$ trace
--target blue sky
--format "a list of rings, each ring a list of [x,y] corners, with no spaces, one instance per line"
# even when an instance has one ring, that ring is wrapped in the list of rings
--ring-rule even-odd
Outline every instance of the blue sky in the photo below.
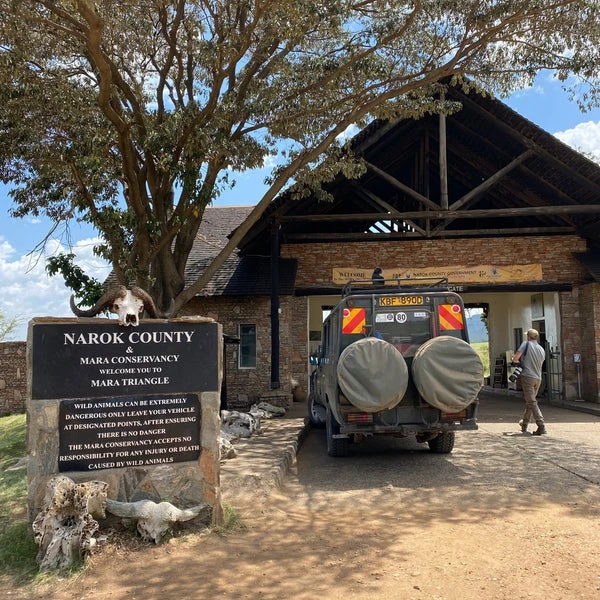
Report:
[[[48,278],[44,272],[45,259],[31,253],[50,231],[50,223],[41,219],[13,219],[9,214],[11,202],[7,194],[7,188],[0,184],[0,285],[2,292],[0,299],[0,312],[6,317],[21,319],[22,324],[9,339],[25,340],[27,336],[27,322],[35,316],[72,316],[68,300],[70,293],[65,287],[61,277]],[[534,86],[516,93],[503,101],[520,114],[573,147],[592,155],[600,164],[600,108],[583,114],[574,102],[570,102],[557,81],[551,79],[550,74],[542,74],[537,79]],[[102,280],[109,273],[109,268],[91,254],[94,231],[73,223],[70,230],[70,242],[78,258],[78,262],[89,274]],[[261,196],[264,189],[263,182],[269,171],[267,168],[251,173],[237,175],[237,185],[221,197],[216,205],[233,205],[254,204]],[[69,250],[67,236],[60,239],[52,239],[47,245],[47,254]]]

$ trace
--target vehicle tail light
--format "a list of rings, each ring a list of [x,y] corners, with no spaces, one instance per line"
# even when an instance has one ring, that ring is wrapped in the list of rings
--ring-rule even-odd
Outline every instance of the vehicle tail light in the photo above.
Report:
[[[467,418],[467,413],[466,409],[458,412],[446,413],[442,413],[442,420],[453,421]]]
[[[347,423],[373,423],[373,415],[370,413],[348,413],[347,416]]]

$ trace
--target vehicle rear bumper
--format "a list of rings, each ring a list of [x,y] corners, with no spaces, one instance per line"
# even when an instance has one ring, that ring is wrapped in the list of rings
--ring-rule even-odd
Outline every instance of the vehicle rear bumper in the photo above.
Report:
[[[378,435],[394,435],[402,437],[406,437],[428,432],[437,432],[442,433],[448,431],[477,430],[478,426],[476,421],[470,419],[460,423],[448,423],[440,422],[429,424],[409,424],[387,425],[363,424],[342,424],[340,427],[340,434],[351,435],[355,434]]]

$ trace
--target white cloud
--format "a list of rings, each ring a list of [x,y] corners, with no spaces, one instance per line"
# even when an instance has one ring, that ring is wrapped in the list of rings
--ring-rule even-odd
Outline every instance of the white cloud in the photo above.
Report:
[[[35,317],[50,316],[56,317],[73,316],[69,306],[69,299],[71,292],[65,285],[61,276],[50,277],[45,273],[46,258],[54,253],[72,251],[65,248],[59,240],[50,240],[43,255],[19,255],[7,240],[0,237],[0,286],[3,292],[0,302],[0,312],[7,318],[15,317],[22,321],[21,326],[9,337],[14,340],[27,340],[27,327],[29,320]],[[76,257],[76,262],[90,276],[95,277],[101,281],[109,275],[110,268],[105,262],[93,255],[92,248],[96,240],[92,239],[78,241],[72,250]]]
[[[600,122],[589,121],[589,122],[580,123],[573,128],[564,131],[558,132],[554,134],[558,139],[580,152],[584,153],[593,158],[596,162],[600,163]]]
[[[534,85],[518,90],[511,94],[511,98],[515,99],[519,99],[524,98],[531,96],[544,96],[546,92],[545,88],[539,84],[534,84]]]
[[[9,242],[1,238],[0,239],[0,260],[4,260],[12,256],[15,252],[14,248],[11,246]]]
[[[266,154],[263,158],[263,164],[262,168],[265,169],[271,169],[275,167],[278,163],[276,159],[277,158],[270,154]]]
[[[341,143],[342,143],[351,138],[359,132],[359,128],[355,124],[351,124],[341,133],[337,137],[336,135],[336,140]]]

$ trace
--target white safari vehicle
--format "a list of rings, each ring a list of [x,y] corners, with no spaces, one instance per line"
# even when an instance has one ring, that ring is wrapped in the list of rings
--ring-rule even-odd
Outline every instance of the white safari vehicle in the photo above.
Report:
[[[411,279],[376,282],[368,281],[351,281],[344,287],[341,299],[324,321],[321,346],[317,354],[311,356],[312,371],[309,401],[309,418],[313,426],[326,428],[328,455],[345,457],[351,443],[358,443],[373,435],[414,436],[418,442],[427,443],[434,453],[450,453],[454,446],[456,430],[477,430],[476,416],[478,394],[483,382],[483,366],[478,354],[469,344],[463,301],[460,296],[450,290],[446,279],[432,280]]]

